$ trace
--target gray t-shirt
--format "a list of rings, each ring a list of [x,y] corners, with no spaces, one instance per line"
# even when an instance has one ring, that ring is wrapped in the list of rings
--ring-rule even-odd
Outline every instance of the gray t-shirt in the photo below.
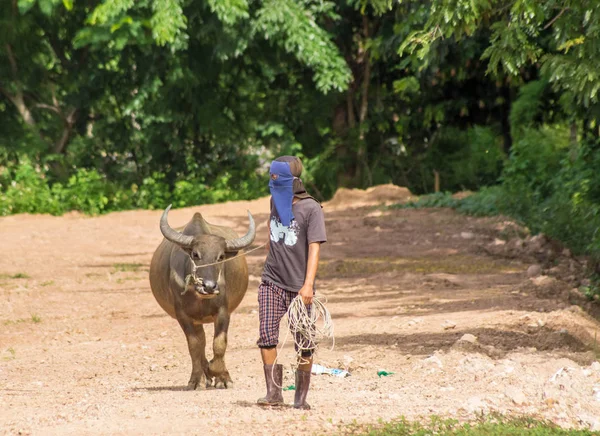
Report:
[[[304,284],[307,266],[309,244],[315,242],[323,243],[327,241],[324,215],[320,204],[311,198],[307,198],[296,202],[292,207],[294,218],[287,227],[283,226],[272,200],[271,201],[271,210],[269,227],[270,231],[270,246],[263,272],[262,280],[269,282],[287,291],[298,292]]]

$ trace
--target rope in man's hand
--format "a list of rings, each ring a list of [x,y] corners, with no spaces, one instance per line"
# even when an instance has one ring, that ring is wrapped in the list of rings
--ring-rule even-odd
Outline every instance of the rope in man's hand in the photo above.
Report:
[[[292,300],[287,312],[289,329],[290,333],[294,335],[295,341],[299,352],[313,350],[321,339],[328,338],[334,339],[334,333],[333,324],[330,313],[321,300],[315,295],[313,298],[310,310],[304,303],[299,295]]]
[[[330,312],[325,306],[324,302],[318,297],[314,296],[310,310],[303,302],[301,296],[297,295],[291,302],[287,312],[288,320],[288,329],[285,336],[273,365],[273,370],[282,350],[286,343],[289,334],[293,335],[298,357],[295,364],[295,370],[299,364],[308,363],[302,356],[302,352],[307,351],[315,351],[319,342],[323,339],[332,339],[332,343],[331,350],[335,347],[334,327]],[[275,380],[272,372],[271,377]]]

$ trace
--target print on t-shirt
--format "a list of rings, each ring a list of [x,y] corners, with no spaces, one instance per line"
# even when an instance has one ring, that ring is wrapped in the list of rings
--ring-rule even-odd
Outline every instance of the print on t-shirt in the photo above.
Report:
[[[293,246],[297,243],[299,231],[299,226],[296,220],[294,219],[291,221],[289,226],[285,227],[281,222],[278,217],[272,217],[270,224],[270,240],[276,243],[280,241],[280,240],[284,240],[284,243],[288,246]]]

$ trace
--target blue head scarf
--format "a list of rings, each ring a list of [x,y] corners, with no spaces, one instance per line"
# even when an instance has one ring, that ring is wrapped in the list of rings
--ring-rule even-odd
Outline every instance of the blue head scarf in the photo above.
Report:
[[[295,178],[292,174],[290,166],[288,162],[272,161],[270,168],[270,175],[269,188],[277,211],[283,225],[287,227],[294,217],[292,210],[292,205],[294,196],[293,183]]]

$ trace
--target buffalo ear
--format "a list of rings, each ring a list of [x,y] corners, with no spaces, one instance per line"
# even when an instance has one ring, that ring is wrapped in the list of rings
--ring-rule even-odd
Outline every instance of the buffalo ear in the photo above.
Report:
[[[230,259],[238,255],[239,251],[240,250],[235,250],[237,251],[226,251],[225,253],[225,257],[226,259]]]

